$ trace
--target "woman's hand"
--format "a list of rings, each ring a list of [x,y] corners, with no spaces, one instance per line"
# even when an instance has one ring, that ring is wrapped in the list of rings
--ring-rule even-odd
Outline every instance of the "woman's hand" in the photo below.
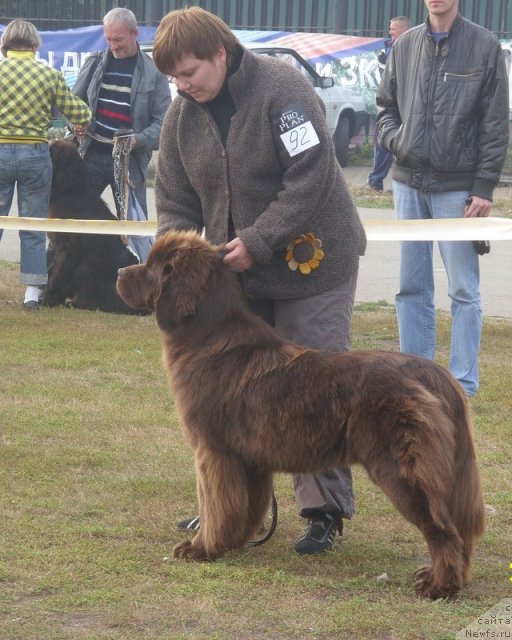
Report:
[[[252,255],[248,250],[243,242],[240,238],[236,237],[225,245],[226,252],[227,252],[224,258],[224,262],[235,272],[243,272],[249,269],[254,263],[254,259]]]

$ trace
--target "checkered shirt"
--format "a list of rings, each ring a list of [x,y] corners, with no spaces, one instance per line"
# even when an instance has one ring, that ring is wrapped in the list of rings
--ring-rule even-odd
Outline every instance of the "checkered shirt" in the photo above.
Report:
[[[33,52],[19,51],[8,51],[8,57],[0,61],[0,142],[35,142],[48,140],[48,131],[51,123],[53,105],[73,124],[83,125],[91,120],[91,112],[87,105],[71,92],[60,72],[36,60]]]

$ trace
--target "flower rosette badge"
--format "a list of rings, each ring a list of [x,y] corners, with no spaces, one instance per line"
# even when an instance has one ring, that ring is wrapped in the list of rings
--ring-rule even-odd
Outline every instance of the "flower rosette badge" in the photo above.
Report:
[[[308,275],[320,266],[321,261],[325,255],[322,249],[322,244],[321,240],[317,238],[311,233],[302,234],[296,238],[287,246],[285,259],[290,270],[294,271],[298,271],[303,275]]]

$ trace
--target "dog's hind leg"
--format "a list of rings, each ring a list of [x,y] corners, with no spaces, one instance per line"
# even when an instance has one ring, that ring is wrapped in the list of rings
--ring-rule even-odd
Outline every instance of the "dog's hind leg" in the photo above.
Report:
[[[214,560],[229,550],[239,548],[247,542],[249,533],[253,531],[252,518],[249,514],[249,495],[247,471],[241,459],[230,453],[223,453],[200,443],[196,450],[196,471],[198,478],[199,511],[201,526],[197,534],[192,541],[184,541],[173,548],[173,557],[194,560]]]
[[[458,429],[467,430],[465,425],[459,426],[453,419],[452,408],[458,397],[444,390],[448,398],[446,405],[439,399],[443,397],[440,389],[438,397],[416,383],[410,383],[407,401],[402,402],[400,411],[389,417],[386,431],[389,435],[387,441],[393,464],[381,479],[383,488],[401,513],[420,529],[427,543],[432,559],[432,566],[424,567],[416,572],[416,589],[419,594],[433,599],[454,597],[463,586],[469,574],[468,555],[471,551],[471,541],[465,533],[464,523],[474,492],[470,482],[463,482],[456,465],[471,465],[471,460],[457,440]],[[454,506],[454,486],[458,487],[456,494],[460,505]]]
[[[423,566],[415,572],[415,589],[418,594],[432,599],[447,598],[453,598],[460,590],[465,582],[465,564],[463,554],[463,543],[456,533],[446,530],[442,530],[434,526],[425,528],[422,532],[427,542],[432,559],[432,566]]]
[[[404,478],[396,467],[393,472],[388,468],[386,474],[380,477],[375,476],[375,468],[370,476],[384,491],[400,513],[420,530],[428,546],[432,560],[432,565],[420,568],[415,574],[415,586],[418,594],[433,599],[453,597],[461,588],[465,581],[465,562],[463,552],[463,542],[451,517],[444,493],[436,493],[431,486],[423,486],[419,477],[412,483],[410,478]]]

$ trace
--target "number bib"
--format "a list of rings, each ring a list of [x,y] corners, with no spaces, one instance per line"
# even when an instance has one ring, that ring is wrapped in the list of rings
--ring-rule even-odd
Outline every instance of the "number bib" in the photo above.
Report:
[[[310,119],[300,105],[292,105],[279,115],[275,123],[281,139],[286,149],[291,157],[319,144],[319,138]]]

